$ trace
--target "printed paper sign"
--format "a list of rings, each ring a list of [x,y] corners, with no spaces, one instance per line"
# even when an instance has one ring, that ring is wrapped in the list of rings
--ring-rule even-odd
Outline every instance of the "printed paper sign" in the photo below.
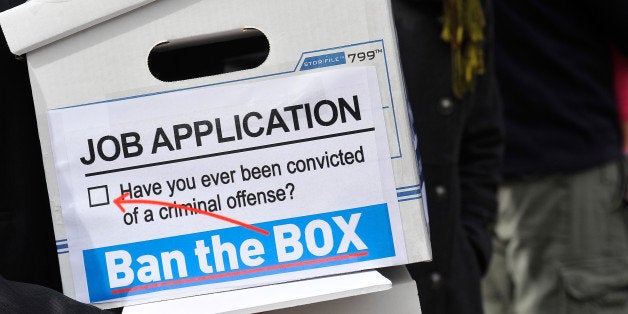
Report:
[[[406,263],[406,256],[375,67],[349,67],[304,74],[272,77],[140,96],[48,111],[71,264],[78,300],[91,303],[127,300],[153,300],[225,290]]]

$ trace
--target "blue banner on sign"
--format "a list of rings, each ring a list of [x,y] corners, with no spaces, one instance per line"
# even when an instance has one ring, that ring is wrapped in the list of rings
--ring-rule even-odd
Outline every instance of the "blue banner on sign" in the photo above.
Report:
[[[336,53],[310,57],[306,57],[300,69],[301,71],[332,66],[337,65],[344,64],[346,63],[345,52],[340,52]]]
[[[274,274],[374,260],[395,256],[394,247],[387,204],[380,204],[370,206],[256,224],[255,226],[270,231],[270,236],[237,227],[87,250],[83,251],[90,301],[95,302],[111,300],[127,296],[198,285],[224,282]]]

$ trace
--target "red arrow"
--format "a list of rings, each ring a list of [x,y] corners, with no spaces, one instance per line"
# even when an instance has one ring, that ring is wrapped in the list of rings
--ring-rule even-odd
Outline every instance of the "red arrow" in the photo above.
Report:
[[[243,222],[227,217],[210,212],[208,212],[195,208],[183,205],[160,201],[153,200],[137,199],[132,199],[126,200],[125,198],[131,194],[128,192],[126,192],[112,201],[124,214],[125,210],[122,204],[141,204],[154,205],[178,208],[201,214],[215,218],[235,224],[262,234],[268,236],[269,232],[265,230]]]

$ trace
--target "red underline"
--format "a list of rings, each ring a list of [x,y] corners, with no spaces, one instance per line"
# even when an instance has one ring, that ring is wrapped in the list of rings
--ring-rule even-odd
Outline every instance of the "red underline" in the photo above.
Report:
[[[178,208],[189,211],[208,216],[232,223],[233,224],[241,226],[267,236],[271,233],[265,230],[249,224],[242,222],[232,218],[209,212],[198,209],[180,204],[166,202],[154,200],[136,199],[124,199],[130,195],[130,192],[125,192],[122,196],[121,200],[117,201],[117,203],[122,204],[141,204],[162,206]]]
[[[316,264],[361,257],[368,255],[367,251],[362,252],[336,256],[292,263],[276,265],[264,267],[230,272],[192,278],[175,280],[171,281],[144,285],[133,287],[114,290],[110,291],[113,295],[118,294],[150,289],[172,285],[173,285],[217,279],[248,274],[273,270],[291,268],[300,266]]]

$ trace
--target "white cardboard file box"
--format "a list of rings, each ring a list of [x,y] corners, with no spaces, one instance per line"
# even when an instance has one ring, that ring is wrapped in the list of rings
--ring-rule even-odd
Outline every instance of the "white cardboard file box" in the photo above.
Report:
[[[408,117],[389,2],[384,0],[311,1],[247,0],[108,1],[86,0],[53,2],[30,1],[0,15],[0,23],[13,53],[27,54],[65,294],[105,308],[278,283],[428,260],[430,253],[419,174]],[[152,76],[147,63],[150,51],[161,42],[187,42],[254,28],[264,32],[270,47],[266,60],[257,68],[167,83]]]

